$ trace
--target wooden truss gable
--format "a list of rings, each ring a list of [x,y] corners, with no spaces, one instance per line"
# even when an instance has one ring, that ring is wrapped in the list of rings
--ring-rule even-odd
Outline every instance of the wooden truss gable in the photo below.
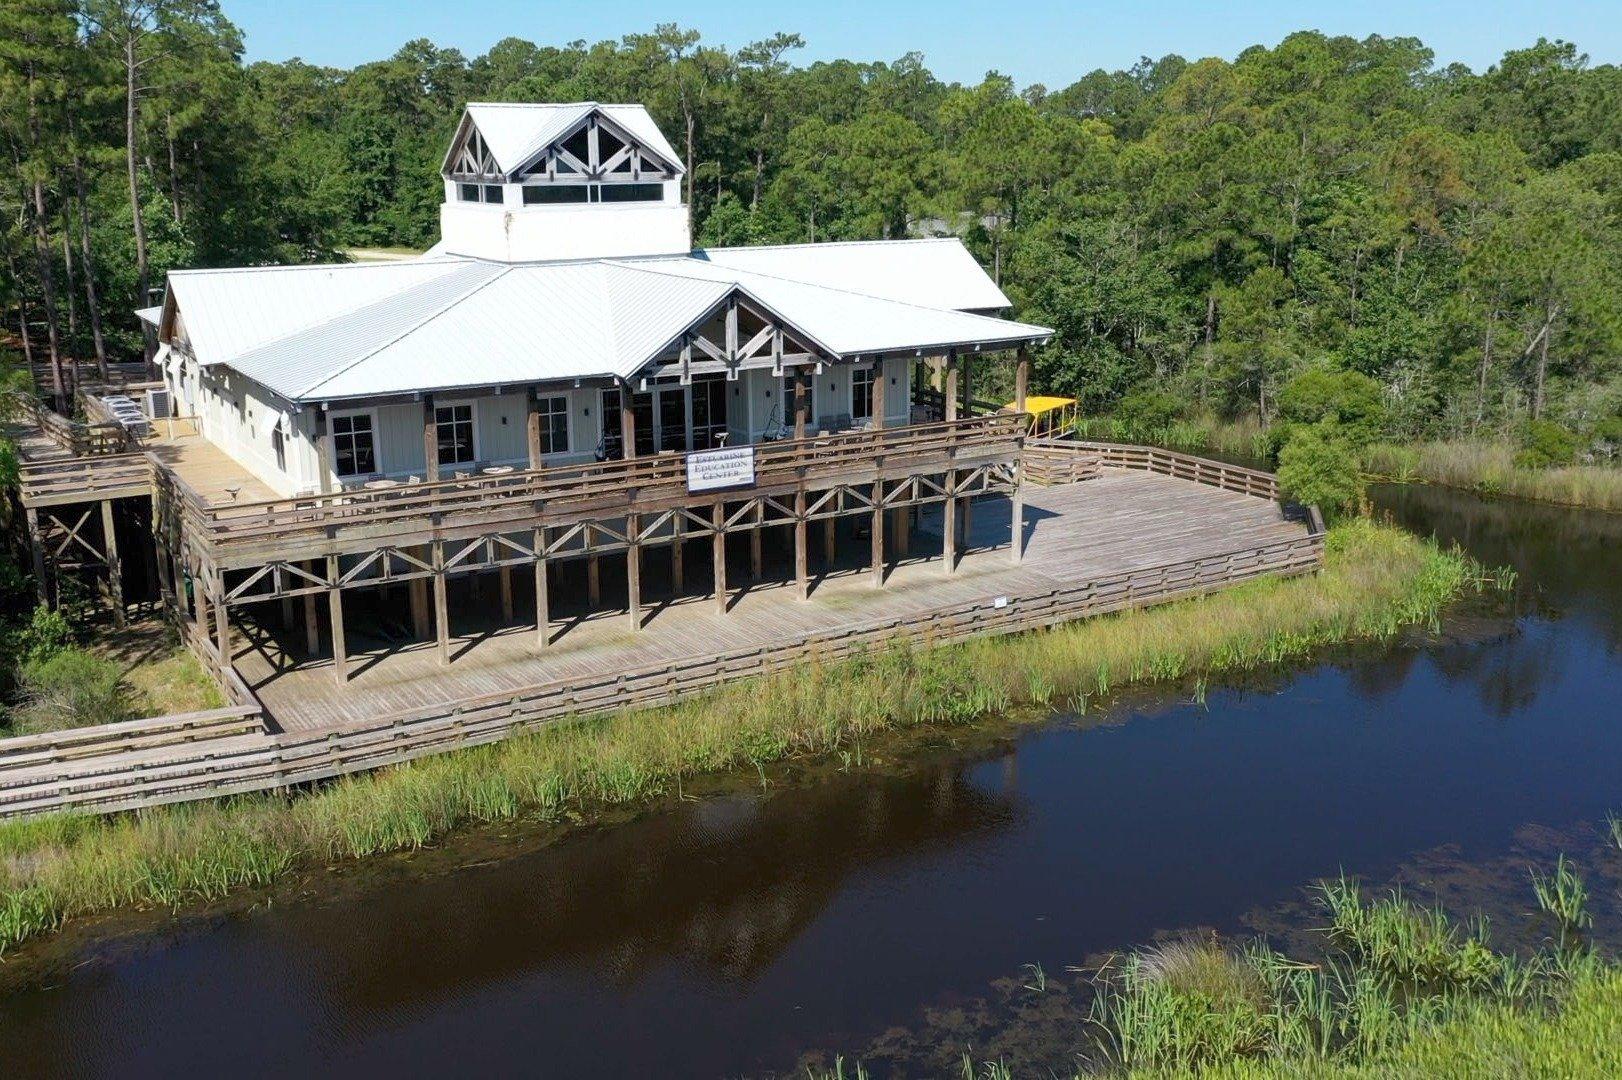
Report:
[[[469,119],[464,135],[453,149],[451,166],[449,170],[452,176],[485,180],[502,178],[503,172],[491,153],[476,125]]]
[[[650,181],[673,179],[682,172],[681,166],[639,142],[627,130],[600,111],[592,111],[569,131],[538,152],[517,170],[515,175],[522,179],[536,179],[601,182],[605,180]]]
[[[812,367],[820,371],[823,364],[839,359],[836,354],[812,343],[809,337],[739,289],[734,290],[687,329],[641,372],[642,383],[675,376],[683,385],[700,375],[724,374],[728,379],[736,379],[741,371],[767,369],[779,376],[797,368]]]

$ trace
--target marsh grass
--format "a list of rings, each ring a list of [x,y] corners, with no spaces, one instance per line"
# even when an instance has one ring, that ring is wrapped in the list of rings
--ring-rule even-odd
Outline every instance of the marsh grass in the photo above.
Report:
[[[1364,450],[1363,467],[1377,476],[1399,482],[1420,481],[1499,495],[1505,495],[1583,508],[1622,511],[1622,467],[1582,465],[1543,469],[1523,468],[1515,464],[1515,447],[1507,443],[1458,441],[1410,445],[1376,444]]]
[[[1434,624],[1443,605],[1482,578],[1470,561],[1389,527],[1353,520],[1329,533],[1325,571],[1307,578],[1258,580],[1211,596],[1010,637],[981,639],[941,649],[888,649],[833,664],[806,663],[782,675],[735,684],[683,703],[568,723],[487,746],[423,759],[295,794],[250,796],[102,818],[65,817],[0,824],[0,947],[54,929],[73,916],[131,905],[175,906],[220,898],[235,889],[272,883],[294,866],[418,848],[460,827],[518,817],[561,820],[678,791],[683,778],[801,756],[858,752],[865,735],[926,724],[955,725],[1016,707],[1074,702],[1135,682],[1196,679],[1292,660],[1331,643],[1388,638],[1413,624]]]
[[[1326,957],[1312,964],[1289,960],[1259,944],[1237,951],[1214,941],[1182,941],[1138,951],[1092,975],[1095,996],[1090,1019],[1102,1052],[1090,1060],[1091,1071],[1147,1077],[1227,1077],[1614,1076],[1622,1065],[1622,980],[1615,965],[1584,950],[1522,956],[1492,951],[1482,925],[1458,926],[1439,910],[1417,906],[1396,893],[1369,901],[1345,878],[1321,884],[1316,898],[1325,916]],[[1562,877],[1567,892],[1582,892],[1582,881],[1562,858],[1549,882]]]

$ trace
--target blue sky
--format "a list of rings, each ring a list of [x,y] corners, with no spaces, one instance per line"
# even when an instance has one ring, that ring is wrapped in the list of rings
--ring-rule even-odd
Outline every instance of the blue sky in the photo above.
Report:
[[[523,0],[479,0],[475,3],[385,2],[381,0],[222,0],[226,12],[245,32],[249,60],[298,58],[342,67],[387,56],[406,40],[421,36],[476,56],[502,37],[519,36],[543,45],[614,38],[670,20],[699,29],[709,42],[735,47],[782,29],[801,33],[808,43],[800,62],[840,57],[887,60],[918,49],[939,77],[974,82],[990,68],[1009,74],[1022,86],[1037,81],[1058,89],[1091,69],[1127,67],[1141,55],[1232,56],[1250,43],[1273,43],[1293,29],[1311,28],[1334,34],[1416,36],[1427,42],[1442,63],[1460,61],[1482,70],[1509,48],[1531,44],[1539,35],[1575,41],[1597,64],[1622,61],[1622,3],[1569,0],[1460,3],[1307,0],[1225,4],[1217,0],[1121,4],[960,0],[828,0],[812,5],[772,5],[740,0],[691,0],[681,5],[631,0],[608,4],[563,4]]]

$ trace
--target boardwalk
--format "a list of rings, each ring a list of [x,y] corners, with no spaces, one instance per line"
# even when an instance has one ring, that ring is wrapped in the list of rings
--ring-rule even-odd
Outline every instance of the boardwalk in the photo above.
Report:
[[[571,622],[566,609],[553,622],[554,643],[538,651],[533,628],[480,617],[470,596],[453,619],[452,664],[440,664],[432,642],[396,648],[369,634],[362,618],[350,627],[352,679],[341,687],[333,681],[330,658],[306,659],[286,644],[294,635],[250,625],[237,639],[233,662],[282,730],[308,732],[339,724],[582,676],[613,673],[635,665],[746,650],[889,616],[920,617],[967,602],[1040,593],[1096,577],[1251,548],[1305,535],[1305,524],[1285,519],[1276,503],[1149,473],[1108,469],[1096,480],[1031,491],[1024,511],[1028,550],[1022,566],[1009,565],[1007,500],[984,500],[975,507],[971,551],[953,577],[945,577],[940,559],[940,511],[927,509],[913,538],[914,559],[893,568],[883,588],[873,589],[869,575],[850,567],[817,580],[809,601],[796,600],[791,581],[769,581],[741,592],[725,617],[718,614],[701,581],[676,603],[654,601],[642,630],[633,634],[622,610]],[[483,609],[495,608],[493,580],[484,584]],[[768,535],[768,563],[784,569],[782,553],[773,559]],[[580,574],[579,563],[564,572]]]

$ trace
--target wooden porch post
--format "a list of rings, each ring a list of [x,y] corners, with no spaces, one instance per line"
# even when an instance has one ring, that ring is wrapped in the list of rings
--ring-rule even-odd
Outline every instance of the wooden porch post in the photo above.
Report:
[[[435,423],[435,409],[433,395],[423,394],[423,423],[422,432],[424,452],[424,474],[427,482],[434,482],[439,480],[438,444],[437,427]]]
[[[884,581],[884,526],[885,512],[883,506],[884,483],[882,479],[883,456],[881,452],[876,460],[882,477],[874,482],[872,492],[871,534],[872,586],[881,587]],[[873,379],[871,388],[870,425],[873,430],[880,431],[884,426],[886,378],[882,361],[875,361]]]
[[[432,543],[432,565],[434,570],[433,587],[438,658],[441,664],[450,664],[447,583],[444,567],[443,541],[435,539]]]
[[[537,647],[544,649],[549,643],[549,600],[547,560],[545,553],[546,541],[546,528],[538,527],[533,530],[533,543],[537,556],[534,566],[534,586],[535,590]]]
[[[338,556],[328,556],[326,560],[326,576],[329,583],[328,594],[335,679],[342,686],[348,679],[346,641],[343,619],[341,576]]]
[[[514,617],[514,603],[511,567],[507,565],[503,565],[498,568],[500,602],[504,623],[511,623]]]
[[[1013,489],[1011,496],[1011,560],[1014,565],[1022,563],[1024,544],[1023,517],[1024,503],[1023,480],[1023,440],[1020,441],[1019,456],[1015,459]],[[1015,408],[1017,413],[1024,414],[1027,405],[1030,359],[1030,352],[1028,346],[1022,346],[1017,350],[1015,377]]]
[[[963,357],[961,377],[963,389],[963,406],[962,417],[973,418],[973,395],[972,378],[973,365],[971,356]],[[963,547],[971,547],[973,498],[969,496],[962,501],[962,525],[959,536]]]
[[[713,571],[715,598],[718,612],[723,615],[727,613],[728,601],[726,556],[725,517],[724,502],[718,499],[712,506],[713,548]]]
[[[420,640],[426,640],[431,632],[431,621],[428,599],[429,584],[427,579],[418,577],[411,580],[408,584],[408,593],[411,612],[414,636]],[[431,551],[427,546],[415,548],[416,557],[425,562],[431,562]]]
[[[324,409],[316,413],[314,420],[314,431],[319,472],[318,486],[320,494],[327,494],[333,491],[335,476],[335,455],[329,420]]]
[[[105,559],[108,571],[109,598],[112,606],[115,627],[125,626],[125,612],[121,562],[118,547],[112,499],[100,500],[100,514],[104,537]]]
[[[836,517],[831,514],[823,519],[823,554],[826,571],[831,571],[836,559]]]
[[[537,407],[539,397],[533,387],[528,391],[526,405],[526,435],[528,466],[530,470],[541,469],[543,462],[540,425],[541,417]]]
[[[956,496],[957,473],[955,468],[949,468],[945,476],[947,495],[943,507],[943,560],[945,573],[949,575],[955,573],[957,557],[957,534],[958,500]],[[958,417],[959,360],[955,350],[947,354],[944,367],[944,420],[954,423]],[[955,458],[955,450],[948,452]]]
[[[641,567],[640,544],[637,538],[640,531],[640,514],[632,513],[627,516],[625,525],[628,544],[626,552],[627,566],[628,612],[631,630],[636,631],[641,629]]]
[[[809,400],[808,371],[804,367],[796,369],[794,377],[794,438],[798,440],[806,438],[807,420]]]
[[[752,517],[755,526],[749,530],[751,558],[751,580],[757,583],[763,578],[763,533],[764,505],[762,501],[756,500]]]

